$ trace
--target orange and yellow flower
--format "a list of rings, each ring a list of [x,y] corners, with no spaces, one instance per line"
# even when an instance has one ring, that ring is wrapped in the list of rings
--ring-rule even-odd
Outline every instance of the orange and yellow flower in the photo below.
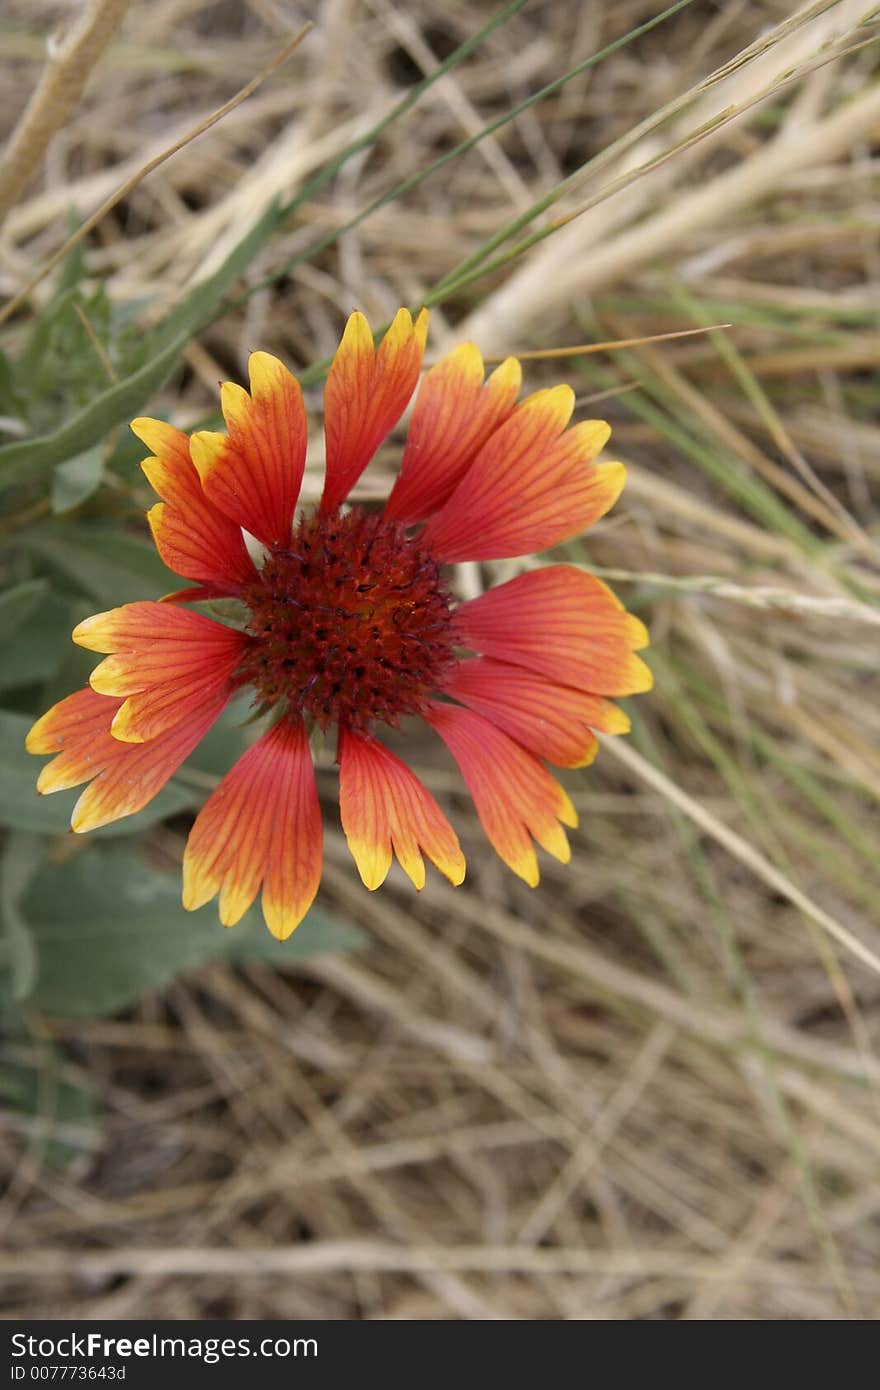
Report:
[[[421,371],[428,317],[400,310],[377,350],[363,314],[351,315],[325,387],[326,478],[319,507],[297,511],[306,455],[307,427],[300,386],[279,360],[259,351],[249,358],[250,391],[228,383],[221,390],[227,432],[186,435],[160,420],[136,419],[131,428],[152,452],[142,467],[161,500],[147,513],[157,550],[168,568],[195,584],[156,602],[134,602],[80,622],[73,640],[103,657],[86,687],[56,705],[34,725],[26,741],[30,752],[56,755],[38,777],[41,793],[88,783],[73,811],[72,829],[85,832],[139,811],[166,784],[237,692],[246,687],[272,724],[221,780],[194,821],[184,859],[184,905],[196,909],[219,893],[220,918],[236,923],[261,891],[265,922],[280,939],[292,933],[315,898],[322,870],[322,827],[309,739],[311,729],[336,726],[342,826],[361,877],[370,890],[383,883],[394,855],[418,889],[425,883],[424,855],[455,885],[466,867],[456,834],[430,792],[374,731],[417,715],[437,733],[457,762],[490,842],[510,868],[532,886],[539,878],[534,842],[563,862],[571,853],[563,827],[577,824],[571,800],[545,766],[584,767],[598,751],[595,731],[625,733],[629,720],[610,698],[647,690],[652,676],[636,652],[648,643],[645,628],[596,577],[563,563],[528,571],[467,602],[456,602],[446,568],[459,560],[485,561],[540,552],[581,533],[614,505],[625,480],[621,463],[594,463],[610,432],[602,421],[569,425],[575,397],[567,385],[538,391],[517,404],[522,371],[511,357],[487,377],[476,346],[461,345],[426,373],[417,396],[397,481],[382,511],[346,504],[349,493],[408,405]],[[239,599],[247,623],[238,630],[178,604]],[[244,532],[261,544],[260,562],[252,560]]]

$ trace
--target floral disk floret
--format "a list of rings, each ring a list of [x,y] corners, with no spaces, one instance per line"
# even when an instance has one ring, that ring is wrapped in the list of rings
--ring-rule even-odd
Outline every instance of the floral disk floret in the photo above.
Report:
[[[545,765],[584,767],[598,751],[595,731],[625,733],[629,720],[610,698],[647,690],[652,676],[636,652],[648,643],[645,628],[598,579],[568,564],[533,569],[467,602],[456,601],[447,566],[538,553],[583,532],[613,506],[625,481],[622,464],[593,462],[610,435],[604,422],[570,423],[575,398],[567,385],[534,392],[517,405],[522,371],[511,357],[487,377],[476,346],[461,345],[426,373],[419,389],[396,483],[382,511],[346,505],[350,491],[406,409],[421,372],[428,318],[400,310],[377,350],[364,315],[351,315],[325,386],[326,478],[320,505],[296,514],[306,458],[307,428],[300,386],[278,359],[258,351],[249,360],[250,390],[226,383],[221,398],[227,432],[186,435],[160,420],[136,419],[131,428],[152,453],[141,466],[160,499],[147,516],[164,564],[192,584],[159,602],[134,602],[87,619],[72,634],[78,644],[103,655],[86,686],[38,719],[26,741],[30,752],[55,755],[37,780],[41,793],[88,783],[73,811],[72,829],[85,832],[139,811],[167,783],[237,692],[247,687],[272,724],[221,780],[195,819],[184,858],[184,905],[196,909],[219,893],[220,918],[228,926],[239,919],[261,891],[265,921],[283,939],[298,925],[317,893],[322,867],[322,826],[309,741],[310,729],[336,727],[341,822],[362,880],[371,890],[383,883],[394,855],[418,889],[425,883],[425,856],[455,885],[466,869],[455,831],[421,781],[375,734],[416,715],[437,733],[457,762],[489,841],[511,869],[532,886],[539,880],[535,843],[563,862],[570,854],[564,828],[577,824],[571,801]],[[232,598],[249,614],[241,631],[179,604]],[[255,563],[242,533],[260,541],[264,556]]]

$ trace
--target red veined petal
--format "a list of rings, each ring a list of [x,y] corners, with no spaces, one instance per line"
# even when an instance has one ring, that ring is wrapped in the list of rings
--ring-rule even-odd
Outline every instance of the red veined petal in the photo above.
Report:
[[[241,643],[241,633],[204,616],[157,601],[136,601],[89,617],[78,624],[73,633],[73,641],[88,650],[100,653],[125,653],[148,660],[157,646],[167,647],[168,655],[188,650],[197,652],[200,658],[209,651],[223,651],[232,644]],[[166,667],[164,674],[167,678],[172,672]]]
[[[422,538],[440,562],[495,559],[539,552],[583,532],[611,508],[625,483],[625,468],[619,463],[591,466],[610,435],[609,427],[603,421],[586,421],[566,430],[575,398],[569,387],[562,386],[535,393],[526,399],[484,445],[442,510],[429,519]]]
[[[220,511],[268,547],[284,546],[289,540],[304,470],[307,444],[307,427],[300,385],[283,364],[269,353],[255,352],[249,358],[250,394],[237,384],[225,383],[221,389],[221,403],[229,434],[196,432],[190,440],[191,454],[206,496]]]
[[[320,509],[324,512],[335,510],[345,499],[371,458],[401,417],[416,386],[424,353],[428,320],[427,310],[421,311],[414,325],[408,310],[400,308],[376,352],[367,320],[359,311],[351,315],[329,371],[324,391],[326,456],[326,480]]]
[[[425,717],[443,739],[458,764],[486,834],[498,854],[513,871],[532,887],[539,882],[539,870],[532,839],[561,862],[568,862],[571,850],[560,822],[574,828],[578,818],[566,792],[539,761],[490,722],[468,709],[433,703]]]
[[[156,548],[165,564],[181,577],[208,582],[224,593],[235,592],[240,586],[253,580],[254,566],[245,547],[240,527],[212,505],[205,495],[190,456],[189,439],[184,433],[161,421],[141,417],[131,422],[131,429],[154,454],[140,464],[156,493],[163,499],[147,513]]]
[[[650,670],[634,652],[648,644],[648,634],[642,622],[624,610],[616,596],[596,577],[572,566],[558,565],[527,572],[466,603],[457,610],[456,619],[462,643],[476,651],[531,670],[559,683],[603,695],[620,696],[649,690],[654,682]]]
[[[240,758],[211,795],[194,823],[184,857],[184,907],[198,909],[220,891],[219,916],[225,926],[237,922],[254,900],[262,884],[262,912],[270,932],[281,940],[289,936],[305,915],[318,890],[322,864],[322,824],[309,745],[303,721],[286,718],[276,723]]]
[[[78,749],[88,747],[90,743],[108,733],[110,722],[123,701],[99,695],[86,686],[57,703],[35,722],[26,736],[25,748],[31,754],[52,754],[73,753]],[[92,774],[87,771],[71,781],[39,787],[41,791],[59,790],[66,786],[75,786]],[[55,764],[48,764],[42,769],[41,778],[55,768]]]
[[[623,711],[602,697],[553,682],[524,668],[489,658],[477,658],[459,662],[443,688],[444,692],[485,717],[538,757],[562,767],[582,767],[591,763],[599,749],[593,729],[616,733],[626,732],[631,724]]]
[[[116,739],[130,743],[143,743],[155,739],[222,692],[228,697],[233,688],[232,676],[238,663],[238,656],[234,655],[222,664],[217,663],[186,680],[176,679],[159,683],[141,692],[134,693],[123,701],[111,724],[111,733]]]
[[[90,831],[140,811],[156,795],[187,758],[222,711],[229,697],[229,691],[215,692],[210,699],[203,700],[198,709],[184,714],[176,725],[148,743],[131,744],[119,741],[110,732],[110,724],[122,702],[85,688],[66,698],[39,719],[28,735],[26,746],[33,753],[57,752],[56,758],[42,769],[36,786],[41,793],[50,793],[90,781],[74,807],[71,823],[74,832]]]
[[[83,792],[75,806],[71,822],[73,831],[82,832],[94,829],[141,810],[161,789],[189,756],[222,712],[229,698],[230,691],[215,692],[196,709],[190,710],[180,721],[157,738],[145,743],[124,743],[110,735],[112,749],[105,745],[100,758],[104,765],[99,773]]]
[[[218,693],[231,690],[232,679],[249,640],[246,635],[187,610],[155,602],[137,602],[85,619],[73,632],[74,641],[90,650],[111,653],[92,672],[89,685],[102,696],[127,697],[114,717],[110,730],[115,737],[129,742],[145,742],[158,736]]]
[[[408,432],[400,473],[386,506],[386,515],[407,523],[423,520],[444,504],[478,452],[514,409],[521,382],[521,366],[515,358],[507,358],[484,383],[484,364],[476,345],[465,342],[430,369],[421,383]]]
[[[387,748],[371,736],[340,730],[339,747],[341,820],[348,844],[366,888],[374,890],[384,882],[391,864],[392,849],[402,867],[418,890],[425,886],[425,873],[422,851],[455,886],[462,882],[466,864],[455,833],[432,796],[409,768]]]

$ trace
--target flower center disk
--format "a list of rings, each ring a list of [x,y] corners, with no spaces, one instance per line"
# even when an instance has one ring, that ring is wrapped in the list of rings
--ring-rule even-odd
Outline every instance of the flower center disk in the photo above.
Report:
[[[395,725],[403,716],[422,712],[427,698],[454,664],[454,620],[451,595],[441,582],[439,566],[419,540],[408,536],[405,527],[380,515],[353,508],[348,514],[310,515],[301,519],[288,548],[270,552],[257,580],[242,596],[252,612],[247,631],[254,640],[241,672],[269,707],[287,699],[290,707],[313,717],[322,728],[332,723],[362,730],[374,721]]]

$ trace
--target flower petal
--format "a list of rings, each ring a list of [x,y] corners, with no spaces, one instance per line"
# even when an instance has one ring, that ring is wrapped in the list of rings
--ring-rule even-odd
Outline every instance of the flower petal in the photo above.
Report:
[[[621,696],[651,689],[653,678],[649,668],[633,652],[647,645],[648,633],[640,620],[625,611],[616,596],[598,578],[572,566],[558,565],[527,572],[462,605],[455,614],[462,643],[481,653],[526,668],[559,683],[603,695]]]
[[[234,685],[231,679],[239,658],[235,656],[224,665],[216,664],[186,680],[175,679],[159,683],[141,692],[134,693],[123,701],[111,724],[111,732],[114,738],[129,743],[142,743],[151,741],[172,728],[190,714],[195,714],[202,705],[224,692],[227,699],[233,692]]]
[[[192,828],[184,858],[184,907],[198,909],[220,891],[220,918],[225,926],[237,922],[254,900],[262,884],[262,912],[270,931],[281,940],[289,936],[305,915],[318,890],[322,864],[322,828],[313,767],[306,731],[302,720],[283,719],[271,727],[233,766],[204,805]]]
[[[220,511],[267,546],[282,546],[290,539],[294,511],[300,490],[306,457],[307,428],[301,390],[297,381],[277,358],[261,351],[249,357],[250,395],[235,383],[225,383],[221,389],[221,403],[229,435],[206,432],[195,433],[190,440],[192,458],[206,496]]]
[[[207,582],[225,593],[234,592],[243,584],[252,581],[255,572],[239,527],[209,502],[203,491],[190,455],[189,439],[184,433],[161,421],[141,417],[132,422],[131,429],[154,454],[140,465],[156,492],[163,500],[147,513],[156,547],[165,564],[181,577]]]
[[[577,826],[577,815],[564,789],[534,757],[490,722],[470,710],[434,703],[425,717],[443,739],[458,764],[486,834],[498,854],[512,870],[532,887],[539,882],[539,870],[532,839],[561,862],[568,862],[571,850],[559,821],[570,827]]]
[[[112,748],[106,745],[96,760],[103,763],[102,769],[81,795],[74,808],[71,823],[73,831],[83,832],[95,829],[141,810],[158,793],[200,742],[222,712],[229,697],[228,692],[220,692],[204,702],[161,736],[149,742],[140,744],[123,743],[111,735]]]
[[[568,386],[561,386],[531,394],[489,438],[442,509],[428,520],[423,539],[439,562],[495,559],[539,552],[583,532],[610,509],[618,497],[626,477],[622,463],[589,466],[609,438],[610,428],[602,421],[585,421],[566,431],[575,397]]]
[[[86,748],[93,740],[107,734],[111,720],[121,704],[120,700],[101,696],[86,686],[57,703],[35,722],[26,736],[25,745],[27,752],[37,755],[71,753],[78,747]],[[48,792],[77,785],[93,774],[86,770],[83,775],[57,785],[44,785],[39,790]],[[42,770],[44,774],[55,768],[55,764],[47,764]]]
[[[417,890],[425,886],[425,871],[421,850],[455,886],[463,882],[466,864],[455,833],[432,796],[409,768],[387,748],[371,736],[340,730],[339,749],[340,777],[340,810],[343,829],[365,887],[375,890],[384,882],[391,864],[392,850]]]
[[[231,692],[234,674],[250,639],[245,634],[186,610],[156,602],[137,602],[87,618],[73,632],[74,641],[90,650],[112,653],[91,672],[90,686],[103,696],[127,697],[113,719],[111,731],[115,737],[130,742],[144,742],[157,737],[221,691]]]
[[[444,686],[444,692],[482,715],[538,757],[562,767],[582,767],[591,763],[599,749],[593,728],[621,734],[630,728],[629,720],[623,711],[602,697],[556,683],[525,669],[489,658],[478,658],[460,662]]]
[[[56,758],[42,769],[36,788],[42,793],[50,793],[91,781],[75,805],[71,822],[73,831],[83,832],[95,829],[141,810],[157,794],[192,751],[217,718],[227,702],[229,692],[218,692],[182,717],[171,730],[147,743],[132,744],[118,741],[109,730],[121,702],[85,688],[66,698],[40,718],[27,736],[26,747],[33,753],[58,752]]]
[[[189,649],[222,651],[232,643],[240,643],[243,634],[202,615],[154,601],[136,601],[89,617],[78,624],[73,633],[73,641],[88,650],[101,653],[129,653],[149,660],[156,644],[166,645],[168,655]],[[172,674],[166,669],[165,676]]]
[[[359,311],[351,315],[329,371],[324,391],[326,454],[326,479],[321,505],[322,512],[334,511],[345,499],[371,458],[401,417],[416,386],[424,353],[428,320],[427,310],[421,311],[414,325],[408,310],[400,308],[376,352],[367,320]]]
[[[484,364],[476,345],[466,342],[429,369],[420,387],[410,424],[399,476],[386,506],[386,515],[407,523],[423,520],[445,503],[478,452],[514,409],[521,382],[521,366],[515,358],[507,358],[484,383]]]

